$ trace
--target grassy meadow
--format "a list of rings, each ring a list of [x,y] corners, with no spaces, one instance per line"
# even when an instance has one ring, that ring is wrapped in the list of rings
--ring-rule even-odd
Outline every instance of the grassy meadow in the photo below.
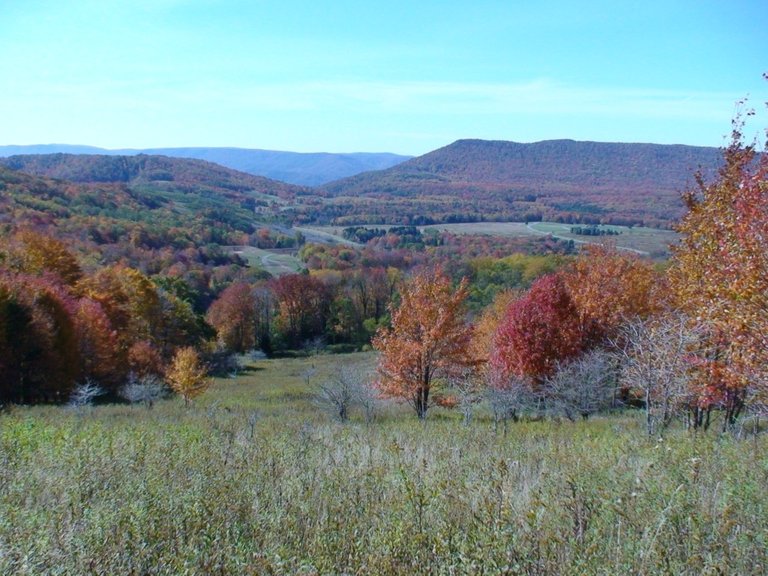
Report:
[[[646,437],[639,413],[626,412],[582,422],[518,422],[496,432],[490,415],[481,405],[467,428],[458,413],[434,408],[422,424],[402,405],[383,405],[371,424],[355,412],[347,425],[335,422],[312,402],[312,384],[329,376],[339,360],[371,363],[372,355],[255,361],[239,378],[217,380],[213,388],[188,408],[175,397],[152,407],[107,405],[77,410],[59,407],[13,407],[0,414],[0,574],[698,574],[765,574],[768,570],[768,447],[763,436],[740,440],[712,433],[697,436],[675,429],[664,440]]]
[[[292,249],[274,250],[267,250],[258,248],[251,246],[236,246],[229,248],[232,252],[239,255],[243,258],[252,266],[256,266],[275,276],[300,272],[304,267],[297,257],[292,254],[297,251]]]

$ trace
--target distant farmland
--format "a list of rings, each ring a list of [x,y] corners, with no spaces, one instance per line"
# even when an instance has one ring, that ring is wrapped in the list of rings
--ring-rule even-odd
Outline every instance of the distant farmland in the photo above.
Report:
[[[548,222],[536,222],[527,224],[520,222],[479,222],[474,223],[440,224],[418,227],[423,231],[429,229],[449,232],[455,234],[503,236],[510,237],[530,237],[548,234],[561,239],[572,240],[577,243],[610,243],[622,249],[626,249],[656,258],[665,258],[669,256],[669,246],[677,242],[678,236],[675,232],[668,230],[640,227],[610,226],[599,226],[599,229],[616,231],[618,235],[596,236],[577,235],[571,233],[571,224]],[[345,227],[338,226],[326,226],[322,227],[308,227],[301,229],[320,232],[325,236],[338,242],[345,242],[341,235]],[[386,225],[369,225],[365,227],[386,229],[390,227]]]

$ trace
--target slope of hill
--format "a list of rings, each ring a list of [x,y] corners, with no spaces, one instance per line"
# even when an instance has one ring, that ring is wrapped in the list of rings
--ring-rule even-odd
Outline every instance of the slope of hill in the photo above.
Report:
[[[166,149],[145,150],[146,153],[182,157],[203,159],[248,173],[261,175],[274,179],[298,185],[315,186],[367,171],[385,169],[405,161],[411,157],[387,153],[354,153],[344,154],[322,153],[302,153],[232,148],[172,148]]]
[[[385,169],[407,160],[412,157],[388,153],[352,153],[346,154],[324,153],[303,153],[237,148],[195,147],[109,150],[95,147],[53,144],[47,145],[13,146],[0,146],[0,157],[19,155],[63,153],[74,154],[90,154],[131,156],[140,154],[161,155],[179,158],[187,158],[205,160],[236,170],[298,185],[315,186],[367,171]]]
[[[0,160],[0,229],[3,233],[29,228],[64,239],[83,253],[97,254],[100,262],[125,261],[138,268],[158,271],[174,264],[168,254],[189,248],[211,250],[218,255],[194,257],[226,264],[231,262],[223,247],[242,244],[258,244],[264,225],[258,223],[279,218],[285,205],[307,189],[238,172],[203,161],[150,156],[119,157],[56,154],[33,156],[18,156]],[[275,240],[292,246],[296,238],[280,235]]]
[[[207,190],[225,192],[255,192],[285,197],[291,197],[306,190],[297,186],[229,169],[210,162],[153,155],[115,156],[58,153],[43,155],[21,155],[0,159],[0,165],[32,175],[78,182],[124,183],[134,185],[151,183],[160,188]]]
[[[361,174],[325,185],[320,190],[338,198],[344,197],[364,216],[365,206],[375,199],[379,215],[382,202],[388,205],[387,213],[404,215],[404,199],[415,209],[406,215],[412,218],[431,213],[429,206],[443,206],[437,221],[507,220],[538,219],[584,222],[643,223],[651,225],[667,225],[682,213],[681,192],[693,185],[696,170],[701,169],[706,176],[713,174],[720,162],[721,153],[719,149],[674,145],[604,143],[559,140],[525,144],[500,141],[460,140],[452,144],[385,170]]]

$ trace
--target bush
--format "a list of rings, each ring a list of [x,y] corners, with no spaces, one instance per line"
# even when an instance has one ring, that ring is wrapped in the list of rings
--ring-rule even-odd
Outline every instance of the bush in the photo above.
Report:
[[[167,396],[169,391],[167,385],[158,377],[152,374],[141,376],[131,373],[127,383],[120,389],[120,396],[126,400],[129,404],[144,404],[147,408],[151,409],[155,402]]]

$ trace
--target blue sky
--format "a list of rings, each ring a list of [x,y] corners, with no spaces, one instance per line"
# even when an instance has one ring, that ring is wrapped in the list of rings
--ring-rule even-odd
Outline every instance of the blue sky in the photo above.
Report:
[[[71,143],[107,147],[224,146],[301,151],[387,151],[418,155],[465,137],[529,142],[557,138],[583,140],[723,145],[738,98],[748,97],[761,116],[750,127],[752,137],[768,124],[764,111],[768,85],[761,77],[768,69],[768,4],[763,0],[610,0],[339,1],[275,0],[0,0],[0,144]]]

